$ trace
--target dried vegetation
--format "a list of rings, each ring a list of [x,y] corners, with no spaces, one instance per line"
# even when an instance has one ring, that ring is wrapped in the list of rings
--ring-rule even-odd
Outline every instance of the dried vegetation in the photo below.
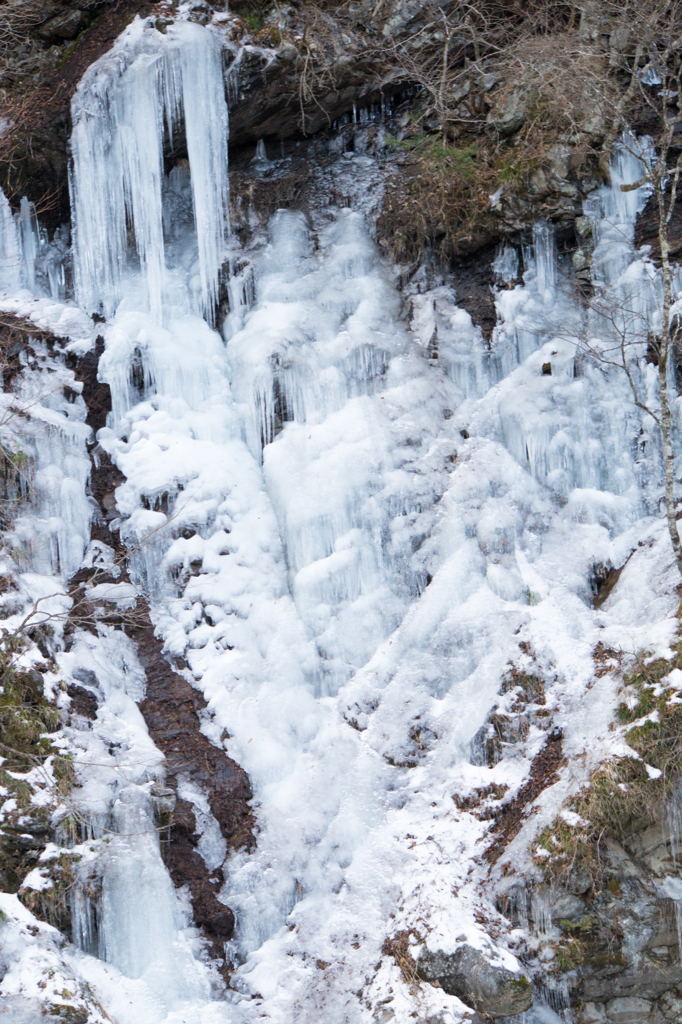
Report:
[[[654,824],[669,826],[669,819],[679,805],[682,779],[682,701],[675,687],[663,681],[673,670],[682,668],[682,639],[678,638],[672,645],[672,659],[653,658],[649,652],[642,652],[637,656],[632,671],[624,676],[621,702],[617,711],[618,721],[625,727],[624,737],[633,754],[609,760],[598,767],[591,777],[588,785],[568,806],[570,822],[561,816],[545,828],[533,845],[536,861],[548,879],[568,878],[575,870],[588,871],[597,890],[607,884],[603,857],[600,852],[603,843],[611,839],[622,844]]]

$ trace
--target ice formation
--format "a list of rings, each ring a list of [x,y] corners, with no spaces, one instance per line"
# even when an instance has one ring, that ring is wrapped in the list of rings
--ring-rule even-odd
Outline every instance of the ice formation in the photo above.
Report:
[[[111,53],[88,69],[72,102],[73,135],[72,213],[73,217],[76,297],[89,313],[101,309],[110,316],[124,295],[130,295],[133,308],[148,309],[156,323],[178,307],[212,316],[218,290],[218,275],[224,254],[228,212],[227,136],[228,122],[222,75],[222,54],[218,36],[198,25],[183,21],[168,28],[166,35],[146,29],[139,18],[120,38]],[[170,252],[164,241],[164,192],[169,190],[164,178],[164,147],[174,151],[182,128],[189,166],[195,230],[193,247]],[[134,234],[136,260],[128,247],[128,226]]]
[[[2,189],[0,189],[0,288],[3,292],[12,293],[18,291],[20,280],[21,251],[18,233],[14,217],[9,203]]]
[[[217,997],[188,913],[161,862],[149,790],[164,768],[137,708],[145,683],[132,646],[119,630],[82,631],[59,665],[64,677],[94,680],[102,702],[93,730],[72,728],[69,735],[83,779],[79,811],[90,822],[91,840],[82,844],[83,888],[74,892],[74,940],[64,960],[119,1024],[325,1020],[333,1024],[376,1020],[377,1006],[457,1023],[464,1005],[429,986],[412,995],[382,947],[386,934],[420,927],[432,948],[453,949],[464,939],[515,967],[513,951],[489,939],[477,922],[477,896],[468,872],[486,825],[456,809],[451,795],[491,781],[512,783],[522,769],[513,761],[480,768],[471,745],[498,695],[501,676],[523,638],[556,673],[549,702],[563,721],[567,750],[607,742],[610,706],[606,680],[588,690],[595,643],[666,642],[653,580],[672,571],[663,529],[655,515],[661,481],[652,424],[635,408],[625,376],[578,356],[580,338],[605,326],[585,318],[570,292],[549,223],[539,223],[525,257],[524,281],[497,293],[499,323],[489,348],[447,286],[408,291],[412,316],[404,317],[393,271],[376,249],[361,211],[323,207],[312,216],[280,210],[248,254],[249,270],[231,274],[224,337],[212,329],[218,283],[228,246],[226,116],[220,44],[210,28],[178,22],[164,35],[138,20],[85,75],[74,101],[72,194],[77,298],[83,309],[107,313],[99,375],[111,386],[112,411],[97,440],[126,477],[116,492],[119,529],[130,548],[133,583],[149,594],[170,655],[187,659],[187,676],[208,700],[207,733],[248,771],[260,829],[256,852],[230,855],[223,899],[237,914],[232,989]],[[84,404],[36,393],[37,498],[16,532],[33,546],[33,572],[69,575],[82,560],[89,518]],[[593,263],[596,288],[635,299],[644,320],[655,315],[656,273],[633,249],[634,222],[644,191],[619,192],[618,183],[639,180],[642,162],[625,144],[614,151],[612,186],[602,188],[588,209],[597,242]],[[623,575],[619,594],[597,614],[588,603],[590,564],[622,561],[641,542],[652,548],[646,563],[635,553]],[[376,169],[370,158],[346,156],[338,166],[369,194]],[[100,918],[84,897],[86,874],[98,856],[103,882]],[[499,279],[513,285],[519,258],[507,250],[495,262]],[[16,227],[2,203],[4,252],[19,251]],[[18,958],[6,984],[31,993],[25,961]],[[183,124],[187,153],[164,175],[164,154],[182,152]],[[2,279],[8,289],[20,286],[12,268]],[[225,855],[208,837],[206,857]],[[112,558],[95,544],[85,557]],[[635,367],[646,389],[650,369]],[[129,584],[111,598],[130,600]],[[28,370],[23,387],[40,386]]]

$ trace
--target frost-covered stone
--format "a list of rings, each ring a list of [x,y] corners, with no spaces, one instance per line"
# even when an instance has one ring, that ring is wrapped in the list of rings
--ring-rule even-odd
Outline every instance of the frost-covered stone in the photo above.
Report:
[[[491,963],[484,954],[465,944],[453,953],[423,951],[417,962],[417,970],[420,977],[426,981],[438,982],[445,992],[456,996],[479,1012],[494,1018],[519,1014],[529,1009],[532,1003],[532,985],[523,973],[511,971],[505,967]]]

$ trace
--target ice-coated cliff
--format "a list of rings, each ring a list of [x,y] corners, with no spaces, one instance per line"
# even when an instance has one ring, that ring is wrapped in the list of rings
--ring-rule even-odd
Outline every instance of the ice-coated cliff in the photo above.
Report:
[[[72,755],[79,784],[53,813],[77,819],[69,944],[12,896],[0,896],[7,921],[0,1005],[17,1024],[36,1021],[47,1002],[121,1024],[458,1022],[471,1017],[472,1008],[440,987],[408,979],[395,950],[412,960],[471,948],[513,978],[526,1006],[523,958],[539,939],[510,926],[494,904],[494,889],[512,869],[533,871],[528,844],[617,742],[609,731],[616,697],[613,677],[594,674],[594,648],[667,650],[676,571],[659,508],[663,483],[655,425],[635,405],[626,374],[593,356],[611,344],[610,326],[579,302],[548,223],[538,222],[519,277],[516,253],[498,255],[497,326],[488,346],[445,279],[403,281],[372,238],[372,198],[383,185],[372,157],[342,153],[333,170],[353,182],[350,208],[320,202],[309,214],[281,209],[243,245],[229,228],[228,125],[220,35],[213,28],[179,20],[164,33],[138,19],[85,74],[73,99],[72,176],[74,299],[63,303],[56,260],[30,219],[16,222],[4,197],[0,205],[0,305],[62,339],[57,350],[37,339],[0,416],[3,445],[20,444],[35,468],[30,500],[11,528],[24,552],[11,630],[38,598],[50,615],[58,653],[44,680],[54,695],[75,679],[97,699],[94,720],[72,715],[59,740]],[[134,643],[119,626],[143,594],[173,666],[205,700],[200,730],[249,774],[256,846],[230,850],[203,793],[193,787],[182,764],[167,765],[139,709],[147,685]],[[547,722],[538,717],[508,756],[487,763],[480,746],[510,664],[542,673],[549,721],[563,736],[564,765],[492,870],[482,857],[492,824],[467,810],[466,796],[489,785],[514,795],[547,740]],[[619,191],[640,178],[642,163],[621,144],[614,149],[611,182],[591,198],[593,287],[604,301],[636,303],[639,338],[656,313],[656,269],[632,244],[646,190]],[[198,823],[198,851],[211,872],[223,867],[217,899],[233,910],[237,927],[218,959],[231,965],[228,988],[193,921],[190,891],[175,889],[161,855],[160,794],[170,767]],[[93,438],[82,387],[65,355],[93,352],[97,331],[105,342],[97,373],[110,390],[111,410]],[[108,602],[109,619],[64,615],[74,572],[100,565],[110,576],[90,588],[92,601]],[[596,565],[625,567],[613,596],[595,611],[590,586]],[[105,456],[120,474],[109,507],[99,508],[89,475]],[[24,887],[50,887],[48,846]],[[655,402],[653,367],[633,361],[639,386]],[[539,995],[526,1021],[560,1019]],[[90,524],[107,513],[111,544],[90,537]],[[41,653],[27,651],[25,668],[40,663]],[[128,546],[125,568],[114,537]]]

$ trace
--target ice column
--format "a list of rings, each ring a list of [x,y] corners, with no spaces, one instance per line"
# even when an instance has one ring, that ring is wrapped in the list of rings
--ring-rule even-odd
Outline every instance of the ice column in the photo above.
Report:
[[[542,220],[535,223],[533,230],[533,243],[537,272],[537,287],[540,295],[549,299],[553,299],[557,281],[557,271],[554,229],[547,221]]]
[[[143,978],[159,999],[169,1007],[181,999],[205,1000],[209,996],[202,973],[198,970],[190,950],[179,941],[175,894],[170,877],[160,857],[158,836],[149,810],[147,794],[140,788],[130,784],[122,790],[113,807],[114,822],[119,832],[108,847],[103,881],[100,944],[99,956],[117,967],[129,978]]]
[[[15,292],[20,288],[20,277],[21,255],[19,239],[16,224],[8,200],[0,187],[0,291]]]
[[[131,227],[145,290],[144,299],[153,317],[160,323],[166,273],[162,204],[164,139],[170,138],[177,147],[177,133],[184,127],[189,159],[198,250],[203,314],[210,316],[215,302],[227,228],[228,179],[227,170],[228,113],[225,101],[220,38],[211,30],[193,23],[174,24],[165,35],[137,20],[119,39],[115,47],[86,72],[71,103],[73,120],[71,193],[74,230],[74,270],[78,303],[92,312],[102,307],[109,316],[127,290],[124,283],[131,257],[127,230]]]
[[[22,267],[25,286],[31,291],[35,291],[35,267],[40,244],[40,238],[35,204],[24,197],[21,201],[18,222],[22,253]]]

